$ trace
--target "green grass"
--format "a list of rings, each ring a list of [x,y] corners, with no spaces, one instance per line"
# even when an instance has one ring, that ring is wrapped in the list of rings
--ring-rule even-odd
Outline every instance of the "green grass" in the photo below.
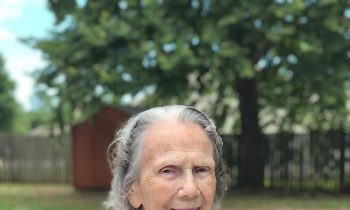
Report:
[[[107,192],[84,192],[76,191],[69,185],[57,185],[13,184],[0,184],[0,210],[103,210],[102,202],[106,197]],[[275,210],[311,209],[342,210],[350,210],[350,195],[339,195],[337,196],[321,194],[312,196],[308,195],[281,196],[276,194],[266,193],[261,194],[250,195],[244,194],[233,194],[228,196],[223,200],[222,209],[225,210],[264,210],[262,209]]]
[[[19,184],[0,184],[0,209],[3,210],[103,210],[102,201],[106,198],[106,193],[98,192],[83,192],[75,191],[71,186],[67,185],[51,185]]]
[[[350,195],[338,195],[322,194],[312,195],[308,194],[292,195],[279,195],[275,193],[260,193],[262,194],[246,195],[231,195],[224,198],[222,205],[223,209],[237,210],[250,209],[270,209],[268,210],[286,209],[290,210],[295,209],[306,209],[341,210],[350,210]]]

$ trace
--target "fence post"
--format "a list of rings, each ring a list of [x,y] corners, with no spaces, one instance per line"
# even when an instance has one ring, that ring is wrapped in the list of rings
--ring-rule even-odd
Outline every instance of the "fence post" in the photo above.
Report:
[[[304,135],[299,135],[299,189],[301,189],[303,188],[304,172],[304,147],[306,140],[306,136]]]
[[[340,154],[339,169],[340,174],[339,172],[340,189],[338,189],[342,192],[344,191],[345,187],[345,152],[346,136],[343,129],[342,128],[339,132],[339,146]]]

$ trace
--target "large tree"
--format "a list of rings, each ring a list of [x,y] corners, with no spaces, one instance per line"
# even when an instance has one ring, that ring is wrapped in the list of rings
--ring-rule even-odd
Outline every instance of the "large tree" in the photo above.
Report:
[[[2,56],[0,54],[0,132],[10,132],[15,130],[15,126],[14,122],[16,118],[16,114],[17,112],[18,106],[15,100],[14,93],[15,88],[15,84],[10,78],[5,69],[5,62]]]
[[[239,186],[247,188],[255,189],[263,186],[265,151],[265,142],[262,133],[262,126],[274,124],[280,129],[288,130],[297,125],[316,128],[327,119],[331,127],[343,126],[346,114],[345,105],[349,65],[350,34],[348,0],[277,0],[273,1],[255,0],[248,1],[216,0],[195,0],[187,1],[157,0],[106,1],[87,0],[85,4],[78,6],[72,1],[49,0],[50,7],[57,17],[57,23],[61,27],[48,39],[38,40],[33,43],[46,54],[49,65],[36,75],[37,81],[45,88],[53,89],[58,119],[63,123],[72,122],[83,119],[104,103],[121,104],[131,97],[135,100],[141,98],[141,104],[149,106],[171,103],[185,103],[204,107],[216,120],[221,128],[237,115],[240,136],[239,153]]]

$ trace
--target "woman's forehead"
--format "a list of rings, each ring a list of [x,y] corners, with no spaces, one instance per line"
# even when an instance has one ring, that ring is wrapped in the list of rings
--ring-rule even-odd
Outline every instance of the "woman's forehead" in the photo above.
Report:
[[[208,151],[212,151],[212,145],[208,137],[203,129],[198,125],[194,123],[184,123],[177,120],[168,121],[156,123],[148,128],[144,136],[144,144],[143,142],[145,152],[165,152],[173,150],[186,150],[191,149]]]

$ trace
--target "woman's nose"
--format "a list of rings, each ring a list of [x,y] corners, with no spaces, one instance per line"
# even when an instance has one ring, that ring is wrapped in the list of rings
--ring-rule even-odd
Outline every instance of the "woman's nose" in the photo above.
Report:
[[[196,197],[200,194],[195,178],[192,173],[187,173],[189,174],[184,174],[181,181],[181,186],[179,186],[178,194],[179,198],[184,199],[192,199]]]

